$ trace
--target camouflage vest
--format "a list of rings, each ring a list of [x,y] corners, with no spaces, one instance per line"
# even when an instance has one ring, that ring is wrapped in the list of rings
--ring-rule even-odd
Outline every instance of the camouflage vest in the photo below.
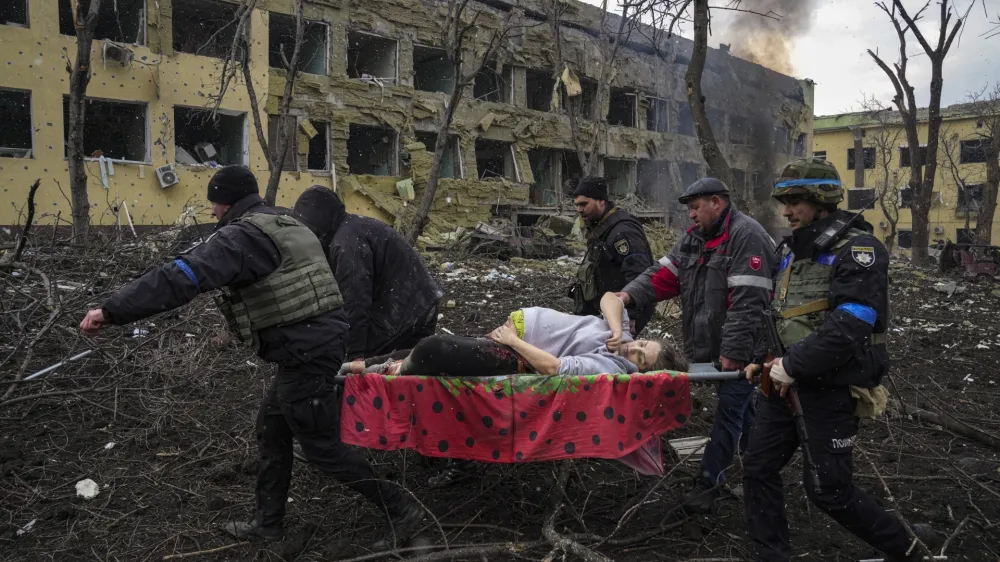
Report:
[[[244,343],[252,343],[255,349],[259,346],[258,333],[262,329],[295,323],[341,307],[343,300],[320,242],[308,228],[290,216],[251,213],[237,219],[251,224],[258,228],[272,240],[277,248],[281,259],[277,269],[265,278],[251,285],[239,288],[224,287],[215,300],[235,335]]]
[[[838,251],[849,243],[851,239],[866,232],[851,228],[846,234],[826,251],[821,252],[812,260],[803,260],[793,263],[794,256],[788,247],[784,248],[781,258],[778,277],[778,291],[775,301],[781,319],[777,327],[780,338],[786,349],[790,347],[817,329],[824,323],[830,307],[829,300],[829,288]],[[869,341],[873,344],[884,344],[886,340],[885,333],[873,334]],[[881,325],[888,325],[887,319],[882,319]]]

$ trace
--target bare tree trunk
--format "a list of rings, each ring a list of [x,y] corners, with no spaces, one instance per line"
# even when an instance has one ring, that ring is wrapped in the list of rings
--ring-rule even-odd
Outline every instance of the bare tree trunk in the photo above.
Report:
[[[733,186],[734,182],[730,167],[720,149],[712,131],[705,104],[706,99],[702,91],[701,82],[707,55],[707,43],[709,12],[708,0],[694,0],[694,40],[692,56],[685,76],[688,100],[703,156],[708,166],[708,175],[720,180],[728,186]],[[744,210],[747,203],[740,198],[735,198],[736,204]]]
[[[84,136],[86,113],[86,93],[91,75],[91,48],[94,32],[97,24],[101,0],[91,0],[87,14],[81,14],[77,0],[72,0],[76,37],[77,55],[70,73],[69,120],[68,127],[67,152],[70,183],[73,226],[73,243],[87,245],[89,241],[90,209],[87,172],[85,167]]]
[[[294,94],[294,84],[297,74],[302,45],[304,41],[305,24],[304,13],[304,0],[296,0],[296,28],[292,56],[290,60],[286,59],[283,48],[281,55],[286,74],[286,79],[283,93],[279,105],[279,130],[273,148],[273,152],[270,164],[270,172],[264,198],[267,205],[274,206],[284,164],[289,149],[297,138],[297,129],[287,127],[290,109]]]
[[[979,244],[992,245],[992,225],[996,210],[998,195],[998,186],[1000,186],[1000,138],[994,136],[987,144],[986,153],[986,184],[984,190],[982,204],[977,218],[976,239]],[[987,143],[984,138],[983,143]]]

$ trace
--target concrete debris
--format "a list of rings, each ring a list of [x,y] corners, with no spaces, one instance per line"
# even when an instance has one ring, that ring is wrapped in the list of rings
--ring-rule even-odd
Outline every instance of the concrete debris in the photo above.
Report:
[[[94,499],[99,493],[99,485],[91,479],[88,478],[77,482],[75,486],[77,496],[81,497],[86,500]]]
[[[958,285],[954,280],[949,282],[941,282],[934,285],[934,290],[938,292],[946,294],[949,298],[955,294],[961,294],[965,292],[966,288]]]

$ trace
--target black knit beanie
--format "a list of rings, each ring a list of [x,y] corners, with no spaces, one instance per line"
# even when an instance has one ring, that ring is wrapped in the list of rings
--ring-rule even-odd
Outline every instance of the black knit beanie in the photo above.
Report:
[[[608,198],[608,187],[606,181],[603,177],[589,176],[580,180],[576,188],[573,193],[574,197],[579,196],[583,196],[598,200],[606,201]]]
[[[209,183],[207,197],[210,202],[231,205],[249,195],[259,195],[259,191],[256,177],[250,169],[241,165],[230,165],[222,168],[213,176]]]
[[[307,225],[325,242],[331,237],[343,220],[346,213],[346,208],[336,193],[330,189],[319,185],[314,185],[305,190],[296,201],[292,212],[293,216]]]

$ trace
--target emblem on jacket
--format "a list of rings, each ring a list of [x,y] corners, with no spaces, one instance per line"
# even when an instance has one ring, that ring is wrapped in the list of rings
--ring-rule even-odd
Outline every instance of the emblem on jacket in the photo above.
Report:
[[[869,267],[873,264],[875,260],[873,247],[863,246],[853,246],[851,249],[851,255],[855,262],[864,267]]]
[[[624,255],[628,255],[629,247],[627,239],[622,239],[614,243],[615,248],[619,254]]]
[[[749,266],[751,270],[756,271],[760,270],[762,263],[762,256],[751,255],[749,259]]]

